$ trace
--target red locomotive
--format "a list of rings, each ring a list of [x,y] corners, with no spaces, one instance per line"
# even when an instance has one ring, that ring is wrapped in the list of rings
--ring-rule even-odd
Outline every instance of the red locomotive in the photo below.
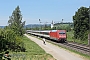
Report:
[[[66,30],[52,30],[53,31],[50,31],[49,35],[51,36],[49,37],[59,42],[64,42],[68,39],[67,38]]]

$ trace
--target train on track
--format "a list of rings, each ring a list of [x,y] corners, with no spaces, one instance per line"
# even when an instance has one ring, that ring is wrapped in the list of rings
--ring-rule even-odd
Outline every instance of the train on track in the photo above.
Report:
[[[49,30],[37,31],[32,30],[31,32],[33,33],[37,33],[45,35],[49,35],[49,38],[54,40],[58,42],[63,42],[67,41],[67,37],[66,30]]]
[[[58,41],[59,42],[64,42],[68,39],[67,38],[66,30],[53,30],[49,32],[50,38],[54,38],[53,39]]]

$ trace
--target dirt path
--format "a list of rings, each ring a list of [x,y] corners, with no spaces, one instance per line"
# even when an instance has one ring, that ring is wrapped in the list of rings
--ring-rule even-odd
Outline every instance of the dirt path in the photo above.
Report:
[[[60,60],[86,60],[82,58],[76,54],[70,52],[65,50],[66,49],[63,49],[50,43],[46,42],[46,45],[43,44],[42,40],[40,40],[36,38],[29,36],[25,34],[25,36],[26,36],[31,39],[31,40],[35,42],[48,53],[52,55],[55,59]]]

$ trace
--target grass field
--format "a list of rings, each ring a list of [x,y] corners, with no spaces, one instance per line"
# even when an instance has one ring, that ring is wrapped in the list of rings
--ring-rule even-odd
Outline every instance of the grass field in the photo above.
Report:
[[[25,36],[22,38],[25,45],[24,45],[26,49],[26,52],[10,52],[11,56],[11,59],[14,60],[56,60],[53,58],[54,57],[44,51],[42,48],[37,45],[37,44],[26,37]]]
[[[71,32],[67,32],[67,41],[74,42],[81,44],[86,44],[87,45],[88,44],[88,40],[81,41],[81,40],[74,39],[74,35],[73,31],[69,31]]]

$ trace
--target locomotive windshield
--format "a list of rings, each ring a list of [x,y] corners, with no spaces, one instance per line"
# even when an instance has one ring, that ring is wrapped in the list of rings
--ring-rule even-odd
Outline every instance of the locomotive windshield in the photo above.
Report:
[[[65,34],[65,32],[61,32],[58,34]]]

